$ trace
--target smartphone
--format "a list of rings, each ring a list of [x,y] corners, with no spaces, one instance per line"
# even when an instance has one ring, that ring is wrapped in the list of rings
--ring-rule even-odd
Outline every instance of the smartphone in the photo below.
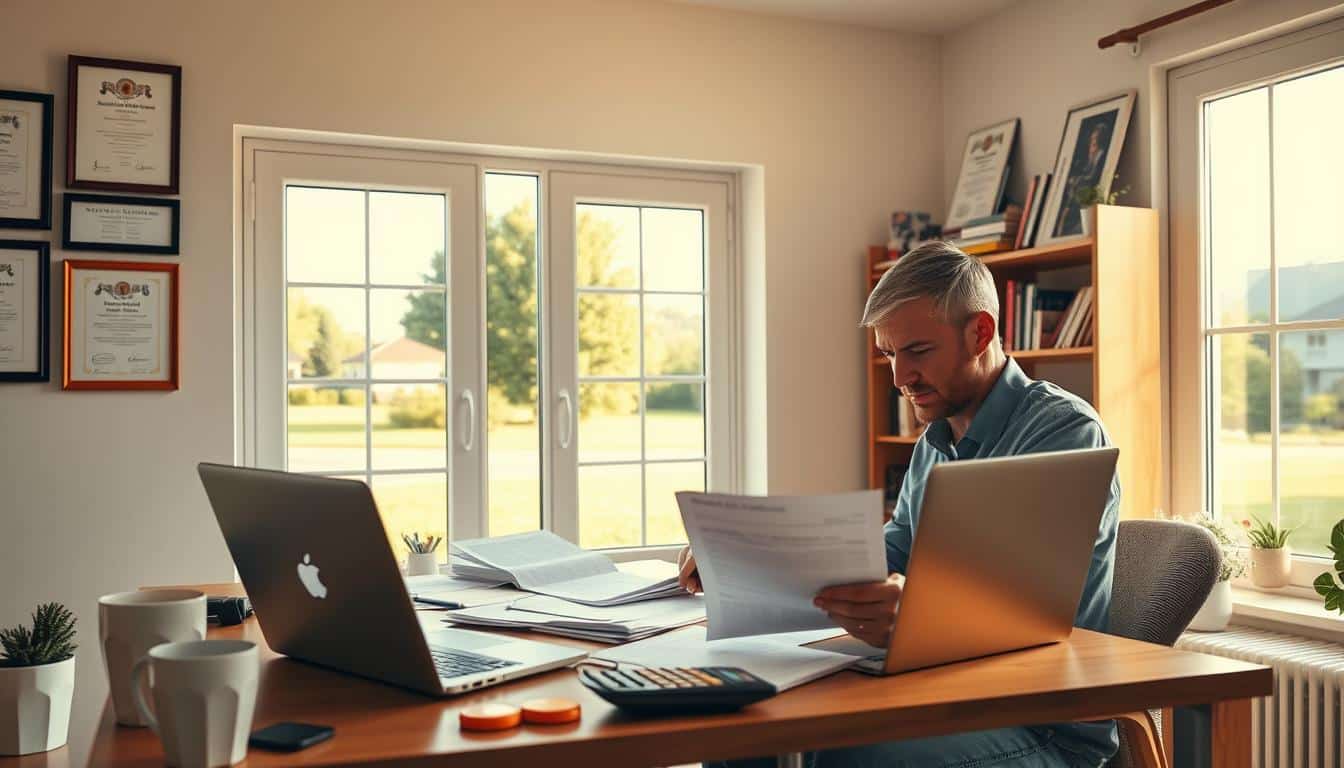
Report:
[[[330,739],[334,734],[334,729],[329,726],[290,722],[280,722],[256,731],[251,734],[249,741],[250,746],[268,750],[283,751],[297,751]]]

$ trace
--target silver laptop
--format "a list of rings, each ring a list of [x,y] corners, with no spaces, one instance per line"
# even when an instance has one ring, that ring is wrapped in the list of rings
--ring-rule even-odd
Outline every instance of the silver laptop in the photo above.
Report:
[[[1119,449],[1111,447],[1000,458],[939,463],[929,474],[907,571],[907,582],[885,653],[848,635],[811,646],[861,656],[854,669],[875,674],[890,674],[1061,641],[1071,634],[1117,460]]]
[[[271,648],[296,659],[434,695],[455,694],[567,665],[585,657],[587,653],[563,646],[443,627],[436,621],[422,625],[410,599],[368,487],[363,482],[201,463],[198,472],[266,639]]]

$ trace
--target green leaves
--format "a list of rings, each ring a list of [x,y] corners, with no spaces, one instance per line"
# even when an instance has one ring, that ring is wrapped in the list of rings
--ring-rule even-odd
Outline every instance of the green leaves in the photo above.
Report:
[[[4,657],[0,659],[0,666],[34,666],[62,661],[73,656],[76,645],[74,641],[76,620],[69,610],[59,603],[46,603],[38,606],[32,615],[33,625],[32,630],[21,625],[13,628],[0,630],[0,645],[3,649]]]
[[[1252,527],[1247,520],[1242,523],[1247,529],[1247,535],[1253,545],[1262,549],[1279,549],[1285,546],[1289,536],[1297,528],[1281,528],[1270,522],[1263,521],[1252,514],[1250,518],[1256,522]]]
[[[1334,611],[1344,615],[1344,586],[1336,582],[1334,575],[1328,572],[1323,572],[1314,580],[1313,585],[1316,592],[1323,597],[1326,610]],[[1329,548],[1334,556],[1334,567],[1344,582],[1344,518],[1333,526]]]

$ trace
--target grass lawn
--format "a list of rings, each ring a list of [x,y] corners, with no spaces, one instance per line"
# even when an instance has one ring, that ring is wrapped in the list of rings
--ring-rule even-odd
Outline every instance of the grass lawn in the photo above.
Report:
[[[1300,527],[1288,541],[1296,552],[1329,556],[1327,546],[1331,527],[1344,516],[1344,431],[1319,433],[1288,433],[1281,436],[1279,462],[1282,525]],[[1252,515],[1265,519],[1271,515],[1271,463],[1269,437],[1261,434],[1249,439],[1243,434],[1225,433],[1219,441],[1215,455],[1215,480],[1221,505],[1220,514],[1225,521],[1235,523]]]
[[[679,490],[704,490],[705,475],[703,423],[699,412],[649,411],[644,431],[648,458],[689,459],[665,464],[580,467],[580,543],[588,548],[680,543],[686,540],[673,494]],[[438,469],[414,475],[374,476],[372,490],[398,557],[404,553],[399,541],[400,531],[445,532],[447,516],[446,447],[443,430],[395,428],[389,423],[385,405],[372,406],[373,469]],[[539,429],[535,423],[494,426],[487,436],[488,485],[490,533],[494,535],[538,529],[540,525]],[[313,405],[289,407],[288,453],[291,471],[347,472],[361,480],[365,465],[364,406]],[[589,416],[579,424],[580,461],[639,461],[641,433],[638,416]],[[647,516],[641,541],[641,495],[647,495]]]

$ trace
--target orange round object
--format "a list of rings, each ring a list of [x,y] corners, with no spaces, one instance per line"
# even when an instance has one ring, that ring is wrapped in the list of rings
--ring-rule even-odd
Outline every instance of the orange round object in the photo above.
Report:
[[[484,731],[504,730],[518,726],[521,721],[521,712],[519,708],[510,704],[498,703],[487,703],[464,708],[459,714],[460,727],[465,730]]]
[[[581,706],[577,701],[561,698],[543,698],[526,701],[522,706],[522,717],[525,722],[536,724],[557,724],[573,722],[579,720],[581,716]]]

